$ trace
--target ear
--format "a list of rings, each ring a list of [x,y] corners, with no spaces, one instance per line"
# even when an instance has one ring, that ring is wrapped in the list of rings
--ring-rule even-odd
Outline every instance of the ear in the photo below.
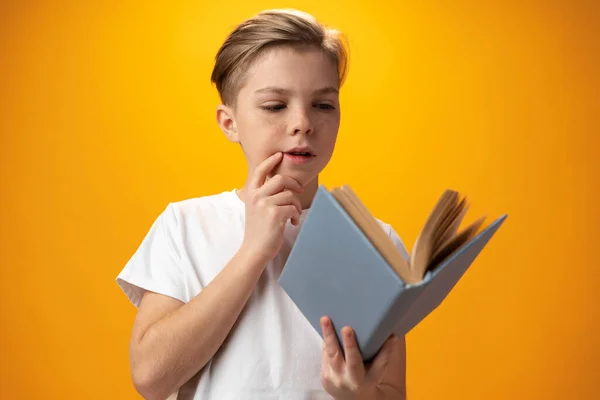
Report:
[[[221,129],[226,136],[229,140],[235,143],[239,143],[239,137],[235,120],[234,114],[232,108],[222,104],[217,107],[216,118],[219,125]]]

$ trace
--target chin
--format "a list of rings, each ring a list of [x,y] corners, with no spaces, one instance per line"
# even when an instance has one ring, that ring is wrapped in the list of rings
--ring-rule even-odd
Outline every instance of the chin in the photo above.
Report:
[[[279,174],[291,177],[297,181],[304,187],[318,177],[318,171],[314,171],[312,168],[309,170],[304,170],[301,168],[297,168],[291,167],[293,168],[281,168],[276,172]]]

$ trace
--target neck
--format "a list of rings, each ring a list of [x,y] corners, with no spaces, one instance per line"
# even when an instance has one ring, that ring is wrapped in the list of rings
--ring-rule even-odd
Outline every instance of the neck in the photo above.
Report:
[[[304,192],[297,195],[297,196],[300,201],[303,210],[309,208],[316,193],[318,189],[319,185],[318,175],[314,179],[304,186]],[[245,202],[245,195],[248,189],[249,181],[246,181],[244,185],[238,192],[240,199]]]

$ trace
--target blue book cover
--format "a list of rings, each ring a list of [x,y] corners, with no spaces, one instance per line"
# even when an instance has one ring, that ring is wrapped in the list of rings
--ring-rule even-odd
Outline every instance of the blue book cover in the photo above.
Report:
[[[359,348],[366,363],[372,360],[388,337],[393,333],[402,337],[440,305],[504,221],[507,215],[499,217],[443,261],[433,270],[427,271],[420,282],[409,284],[404,282],[346,210],[326,188],[321,185],[314,198],[309,211],[293,246],[279,279],[280,285],[318,333],[322,335],[319,318],[326,315],[330,317],[341,345],[341,329],[348,324],[354,329]]]

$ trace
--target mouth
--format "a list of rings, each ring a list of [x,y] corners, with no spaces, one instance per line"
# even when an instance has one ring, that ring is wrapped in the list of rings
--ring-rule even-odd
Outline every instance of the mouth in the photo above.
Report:
[[[284,153],[286,158],[290,161],[295,164],[303,164],[308,162],[312,160],[316,155],[308,148],[294,148]]]
[[[307,147],[302,147],[300,148],[294,148],[290,150],[284,153],[290,155],[294,156],[309,157],[313,157],[314,153]]]

